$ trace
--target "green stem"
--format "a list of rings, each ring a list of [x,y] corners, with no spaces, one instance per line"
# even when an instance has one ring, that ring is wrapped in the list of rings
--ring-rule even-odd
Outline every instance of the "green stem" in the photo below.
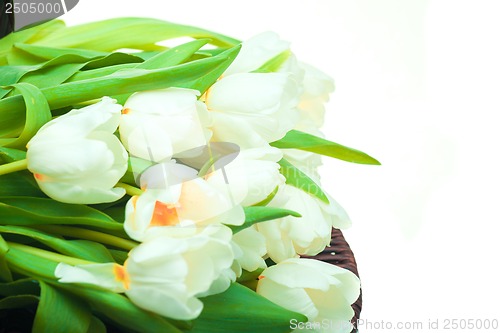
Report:
[[[53,252],[48,251],[33,247],[22,244],[7,242],[9,248],[15,249],[46,259],[56,262],[60,262],[65,263],[71,265],[75,265],[96,264],[93,262],[64,255]]]
[[[142,190],[136,187],[132,186],[128,184],[122,183],[117,183],[116,186],[117,187],[125,189],[127,194],[131,196],[139,196],[144,193]]]
[[[35,228],[45,231],[71,237],[90,240],[105,244],[114,246],[123,249],[130,250],[139,245],[139,243],[129,240],[124,239],[119,237],[96,231],[82,228],[70,227],[66,226],[44,225],[40,225]]]
[[[3,175],[19,171],[26,170],[27,168],[27,160],[25,159],[21,160],[2,165],[0,165],[0,175]]]

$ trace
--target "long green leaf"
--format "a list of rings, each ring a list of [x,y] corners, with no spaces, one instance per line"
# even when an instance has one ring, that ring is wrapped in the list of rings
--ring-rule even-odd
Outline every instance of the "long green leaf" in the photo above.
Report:
[[[278,70],[289,58],[292,54],[291,50],[286,50],[274,57],[269,60],[260,67],[252,72],[256,73],[270,73],[278,71]]]
[[[39,295],[40,291],[39,285],[37,281],[29,278],[24,279],[20,279],[12,282],[6,283],[0,283],[0,296],[11,296],[23,294],[35,295]]]
[[[12,275],[7,263],[6,256],[7,253],[9,249],[8,245],[0,234],[0,279],[3,281],[10,282],[13,280]]]
[[[290,322],[293,318],[299,322],[304,322],[308,320],[305,316],[285,309],[275,304],[242,285],[236,283],[223,293],[203,298],[204,309],[199,318],[193,322],[193,329],[188,332],[194,333],[224,333],[228,332],[249,333],[263,332],[270,333],[287,333],[291,331]]]
[[[154,69],[168,67],[177,65],[182,63],[189,59],[193,54],[210,41],[210,39],[199,39],[175,47],[159,53],[140,64],[136,66],[136,68],[149,69]]]
[[[70,204],[61,203],[51,199],[28,197],[0,197],[0,223],[7,225],[26,225],[49,224],[85,225],[102,229],[119,231],[123,230],[123,225],[117,222],[104,213],[84,205]]]
[[[91,320],[87,333],[106,333],[107,331],[106,327],[102,321],[96,317],[94,316],[92,316]]]
[[[89,288],[68,284],[58,284],[59,288],[62,288],[84,300],[88,303],[95,312],[122,327],[131,330],[143,333],[155,333],[159,332],[166,333],[183,333],[173,325],[166,319],[156,314],[141,309],[135,305],[127,298],[121,295],[106,291]]]
[[[25,147],[28,142],[44,124],[51,120],[52,117],[49,106],[45,97],[37,87],[28,83],[19,83],[12,86],[20,91],[24,99],[26,106],[26,114],[25,118],[26,120],[24,128],[18,138],[14,139],[9,143],[3,145],[10,148],[18,148]]]
[[[0,66],[0,86],[10,86],[18,82],[22,76],[28,72],[33,69],[33,66]],[[0,98],[2,98],[10,92],[11,88],[0,88]]]
[[[18,226],[0,226],[0,233],[4,233],[21,235],[29,237],[65,255],[71,256],[82,259],[102,263],[113,262],[114,260],[111,254],[102,244],[85,240],[66,240],[42,231],[36,230],[30,228]]]
[[[36,86],[40,88],[49,87],[58,85],[66,81],[70,77],[80,70],[86,63],[68,63],[56,66],[52,66],[44,68],[34,71],[28,73],[21,78],[19,82],[24,82],[29,83]]]
[[[40,189],[37,185],[34,179],[32,174],[28,171],[21,171],[13,173],[0,176],[0,197],[5,196],[28,196],[33,197],[48,198]]]
[[[58,47],[77,48],[100,51],[113,51],[118,49],[125,48],[144,50],[154,50],[163,49],[155,43],[178,37],[208,38],[213,39],[212,44],[217,46],[226,47],[231,47],[240,43],[238,40],[200,28],[172,23],[156,19],[148,18],[142,18],[124,17],[94,22],[58,30],[37,41],[36,44],[54,47]]]
[[[301,217],[301,215],[294,211],[280,208],[263,206],[252,206],[248,207],[244,207],[245,217],[245,221],[243,225],[239,226],[230,226],[233,232],[236,233],[256,223],[272,220],[283,217],[288,216]]]
[[[75,82],[77,81],[88,80],[93,79],[99,77],[104,77],[112,74],[121,70],[132,69],[137,67],[137,63],[126,63],[124,64],[112,65],[104,67],[82,71],[75,72],[72,76],[65,81],[65,83]]]
[[[16,248],[10,247],[10,248],[6,255],[11,270],[28,277],[37,278],[41,278],[45,280],[55,280],[54,271],[59,263],[21,250]]]
[[[136,69],[117,72],[104,77],[67,83],[58,86],[41,89],[47,100],[51,109],[56,109],[99,98],[103,96],[117,95],[139,91],[165,88],[173,86],[181,87],[200,78],[209,77],[212,72],[217,74],[227,68],[239,51],[239,46],[217,56],[200,60],[177,66],[154,70]],[[15,124],[19,124],[19,119],[23,117],[24,107],[22,97],[18,96],[13,96],[0,100],[0,131],[6,128],[10,128]]]
[[[21,150],[17,149],[2,147],[0,147],[0,162],[4,163],[8,163],[12,162],[26,159],[26,151]]]
[[[293,148],[307,151],[327,156],[354,163],[374,165],[380,165],[380,162],[365,153],[358,150],[341,145],[319,137],[310,134],[295,130],[291,130],[281,139],[270,144],[275,147],[284,149]]]
[[[324,202],[329,204],[329,201],[326,195],[322,190],[320,186],[317,184],[308,176],[303,172],[294,166],[285,159],[281,159],[278,163],[280,166],[280,172],[286,179],[286,183],[301,189],[306,192],[318,198]]]
[[[16,43],[33,43],[46,36],[51,34],[55,31],[64,28],[64,22],[56,20],[52,20],[48,22],[41,25],[13,33],[12,33],[5,37],[0,40],[0,66],[7,65],[7,55],[11,53],[12,46]]]
[[[185,62],[189,58],[204,45],[210,41],[207,39],[202,39],[193,41],[187,43],[159,53],[145,61],[135,66],[135,68],[140,69],[153,69],[164,68],[172,66],[178,65]],[[113,96],[120,104],[124,104],[129,97],[130,97],[131,93],[130,93],[117,96]],[[213,71],[214,75],[220,75],[217,71]]]
[[[40,299],[36,296],[30,295],[17,295],[15,296],[11,296],[1,299],[0,300],[0,310],[9,309],[19,309],[28,307],[36,305]]]
[[[37,45],[26,44],[20,43],[16,43],[15,47],[27,53],[45,60],[49,60],[63,56],[70,55],[75,55],[86,58],[91,58],[104,57],[108,55],[108,52],[96,51],[83,49],[71,48],[59,48]]]
[[[91,323],[91,317],[90,309],[81,301],[70,294],[40,280],[41,291],[40,300],[33,325],[32,333],[59,332],[86,333]]]

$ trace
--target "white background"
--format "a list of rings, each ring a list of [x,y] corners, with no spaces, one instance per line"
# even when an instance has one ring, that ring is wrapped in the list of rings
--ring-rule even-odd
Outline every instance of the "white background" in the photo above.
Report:
[[[363,285],[364,301],[362,317],[370,322],[423,322],[424,330],[399,330],[411,332],[425,332],[428,320],[462,319],[500,319],[498,255],[500,251],[499,231],[500,151],[499,113],[500,67],[499,63],[500,1],[414,1],[260,0],[246,1],[224,0],[142,1],[122,0],[80,0],[80,4],[63,18],[71,25],[105,18],[123,16],[147,16],[202,27],[243,39],[266,30],[273,30],[292,43],[293,50],[302,60],[316,65],[335,78],[337,88],[329,103],[325,132],[329,139],[365,151],[382,162],[382,166],[362,166],[326,159],[322,171],[325,187],[348,210],[354,226],[345,233],[356,254]],[[361,332],[383,332],[388,330],[365,329]]]

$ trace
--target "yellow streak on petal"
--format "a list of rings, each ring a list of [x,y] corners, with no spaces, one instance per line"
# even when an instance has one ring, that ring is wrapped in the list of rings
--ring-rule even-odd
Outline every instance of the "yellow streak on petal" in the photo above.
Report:
[[[129,108],[123,108],[121,113],[124,115],[125,115],[131,112],[131,109]]]
[[[137,209],[136,207],[138,198],[140,197],[138,196],[133,196],[131,199],[132,204],[134,209],[134,214],[135,212],[136,208]]]
[[[113,272],[117,281],[122,283],[125,289],[128,290],[130,287],[130,278],[126,270],[125,266],[122,266],[118,264],[115,264],[113,268]]]
[[[170,204],[163,203],[159,201],[156,201],[155,206],[150,224],[151,227],[158,226],[173,226],[179,224],[179,218],[177,210],[181,206],[178,204]]]

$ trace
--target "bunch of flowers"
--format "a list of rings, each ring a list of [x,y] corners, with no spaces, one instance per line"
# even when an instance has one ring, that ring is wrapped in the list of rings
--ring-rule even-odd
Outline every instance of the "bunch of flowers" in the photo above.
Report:
[[[342,207],[321,189],[318,169],[322,154],[354,163],[379,164],[373,157],[327,140],[319,130],[324,118],[324,105],[334,88],[333,81],[320,71],[297,60],[288,43],[269,31],[243,42],[202,29],[150,19],[126,18],[68,27],[58,20],[9,35],[0,41],[0,280],[0,308],[11,315],[21,308],[33,332],[105,332],[107,328],[144,332],[290,332],[292,323],[327,332],[351,332],[352,304],[361,292],[358,278],[348,270],[313,259],[301,258],[318,254],[329,244],[332,228],[347,228],[351,222]],[[192,37],[190,41],[170,48],[157,43],[179,37]]]

